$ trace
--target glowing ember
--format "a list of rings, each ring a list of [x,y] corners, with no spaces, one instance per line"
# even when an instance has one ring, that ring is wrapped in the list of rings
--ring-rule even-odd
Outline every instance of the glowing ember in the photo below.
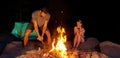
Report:
[[[65,44],[65,43],[67,39],[66,35],[64,35],[65,33],[65,29],[61,27],[59,27],[58,26],[57,31],[59,34],[58,38],[56,39],[58,40],[54,39],[52,43],[52,49],[48,52],[54,53],[58,55],[59,55],[60,58],[68,58],[66,50],[67,50]]]

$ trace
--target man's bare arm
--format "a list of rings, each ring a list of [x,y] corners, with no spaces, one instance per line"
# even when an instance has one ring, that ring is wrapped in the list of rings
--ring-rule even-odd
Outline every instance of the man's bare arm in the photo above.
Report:
[[[45,21],[45,23],[42,30],[42,37],[43,37],[45,32],[47,28],[48,21]]]
[[[34,27],[35,30],[38,37],[40,37],[40,36],[37,23],[36,21],[32,20]]]

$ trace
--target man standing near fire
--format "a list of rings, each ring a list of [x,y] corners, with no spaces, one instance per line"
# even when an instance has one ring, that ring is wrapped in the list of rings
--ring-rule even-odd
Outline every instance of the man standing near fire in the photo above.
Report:
[[[76,26],[74,28],[74,44],[73,42],[74,46],[73,45],[74,49],[77,49],[80,43],[83,43],[85,41],[84,37],[85,29],[83,27],[82,22],[83,21],[79,20],[76,22]]]
[[[49,13],[47,8],[44,8],[40,10],[36,10],[36,11],[32,13],[32,19],[28,26],[24,35],[24,46],[25,48],[28,42],[28,38],[30,33],[34,30],[35,30],[38,38],[36,39],[38,40],[42,42],[43,42],[43,38],[45,33],[47,37],[47,43],[50,47],[51,41],[51,35],[49,29],[47,27],[50,17],[50,13]],[[43,31],[42,32],[40,35],[39,31]]]

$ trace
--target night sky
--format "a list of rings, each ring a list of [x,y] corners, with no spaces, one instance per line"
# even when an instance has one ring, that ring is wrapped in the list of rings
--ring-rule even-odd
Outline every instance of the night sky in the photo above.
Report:
[[[31,18],[31,13],[36,10],[40,9],[44,7],[48,7],[49,10],[51,15],[51,18],[48,26],[52,34],[53,34],[54,30],[56,30],[56,27],[60,25],[66,28],[66,33],[67,31],[68,38],[74,38],[70,35],[73,35],[73,28],[75,24],[76,19],[81,19],[83,21],[83,25],[86,30],[85,36],[87,37],[85,38],[92,37],[98,38],[98,40],[103,41],[108,40],[113,42],[120,43],[120,38],[118,37],[120,28],[119,27],[120,24],[118,20],[119,20],[119,13],[118,4],[115,2],[111,1],[110,0],[108,4],[108,1],[88,1],[70,0],[14,0],[16,1],[10,0],[11,1],[7,1],[7,3],[1,5],[2,7],[1,6],[0,20],[1,18],[0,25],[1,25],[0,32],[1,33],[8,32],[9,34],[14,27],[14,23],[17,22],[29,22]],[[63,13],[60,12],[63,11]]]

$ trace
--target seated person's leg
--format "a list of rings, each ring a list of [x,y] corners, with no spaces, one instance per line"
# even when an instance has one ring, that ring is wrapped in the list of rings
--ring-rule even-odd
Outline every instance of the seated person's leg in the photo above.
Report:
[[[45,33],[47,36],[47,44],[50,45],[51,45],[51,35],[49,30],[47,29]]]
[[[30,34],[34,28],[32,23],[29,23],[29,24],[24,35],[24,41],[23,44],[25,48],[28,42],[28,38]]]

